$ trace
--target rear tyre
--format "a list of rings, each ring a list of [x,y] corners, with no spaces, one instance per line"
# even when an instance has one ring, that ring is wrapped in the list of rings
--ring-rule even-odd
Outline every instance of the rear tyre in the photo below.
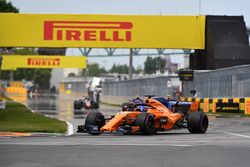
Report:
[[[81,109],[81,102],[77,101],[74,101],[74,109],[77,110]]]
[[[99,104],[96,102],[92,102],[91,104],[91,108],[94,109],[98,109],[99,108]]]
[[[206,114],[202,112],[195,112],[191,113],[188,117],[188,129],[190,133],[205,133],[207,130],[209,122],[208,118]]]
[[[155,120],[153,115],[149,113],[141,113],[143,114],[139,114],[136,119],[136,125],[140,127],[141,133],[144,135],[151,135],[155,134],[156,131],[155,126]]]
[[[99,112],[90,112],[87,116],[85,122],[85,127],[92,126],[96,126],[98,127],[98,131],[100,131],[100,128],[105,125],[105,118],[103,114]],[[101,133],[93,133],[90,131],[89,130],[89,134],[96,135]]]

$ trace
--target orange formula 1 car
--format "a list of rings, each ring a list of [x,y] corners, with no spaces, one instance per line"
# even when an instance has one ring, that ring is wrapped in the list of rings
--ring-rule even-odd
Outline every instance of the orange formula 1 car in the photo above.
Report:
[[[141,102],[134,103],[130,103],[130,107],[123,107],[123,111],[118,112],[117,114],[107,120],[102,113],[98,112],[92,112],[88,114],[85,121],[85,125],[78,126],[78,132],[88,133],[94,135],[98,135],[107,132],[112,133],[133,134],[152,135],[160,131],[164,131],[181,128],[187,128],[190,133],[205,133],[208,127],[209,121],[207,116],[205,113],[198,111],[198,107],[197,103],[187,102],[181,102],[170,100],[163,98],[152,98],[152,96],[148,96],[145,100],[141,100]]]

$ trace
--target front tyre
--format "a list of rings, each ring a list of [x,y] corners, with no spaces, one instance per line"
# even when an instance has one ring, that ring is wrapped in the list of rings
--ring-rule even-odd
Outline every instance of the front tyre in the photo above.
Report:
[[[207,130],[209,122],[207,115],[203,112],[195,112],[191,113],[188,117],[188,124],[187,124],[189,132],[192,133],[205,133]]]
[[[143,114],[139,114],[136,119],[136,125],[140,127],[141,133],[144,135],[151,135],[155,134],[156,131],[155,126],[155,119],[153,115],[149,113],[141,113]]]
[[[88,133],[93,135],[97,135],[101,133],[100,132],[101,127],[105,125],[105,118],[103,114],[99,112],[90,112],[87,116],[85,122],[85,127],[88,127]],[[93,129],[96,128],[98,129]]]

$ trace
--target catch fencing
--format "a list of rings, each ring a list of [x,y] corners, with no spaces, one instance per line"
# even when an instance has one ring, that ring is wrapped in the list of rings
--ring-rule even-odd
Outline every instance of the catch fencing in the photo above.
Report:
[[[168,94],[172,95],[173,89],[173,85],[174,79],[179,79],[175,77],[157,77],[155,78],[148,78],[140,79],[128,80],[116,82],[105,82],[103,85],[103,95],[116,96],[141,96],[148,95],[165,96]]]
[[[103,92],[101,97],[101,101],[114,104],[120,104],[123,102],[127,101],[129,98],[134,97],[143,97],[146,95],[150,95],[161,96],[165,97],[169,94],[172,95],[174,91],[175,91],[178,86],[179,88],[181,84],[178,77],[176,76],[171,77],[169,76],[160,76],[162,77],[146,78],[139,79],[120,81],[104,82],[103,85]]]
[[[192,90],[196,90],[196,96],[200,98],[205,98],[205,97],[209,98],[232,97],[250,97],[250,65],[242,65],[244,66],[239,66],[228,68],[210,71],[195,71],[194,74],[194,80],[192,81],[185,81],[183,84],[183,95],[189,97],[191,96],[190,91]]]

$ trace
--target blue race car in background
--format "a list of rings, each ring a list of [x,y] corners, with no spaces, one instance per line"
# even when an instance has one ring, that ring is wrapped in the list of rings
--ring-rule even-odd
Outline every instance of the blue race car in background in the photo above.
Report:
[[[195,112],[199,111],[199,104],[200,103],[196,102],[180,101],[166,98],[162,97],[154,97],[154,95],[146,95],[146,97],[152,98],[156,100],[161,103],[169,109],[174,112],[183,113],[181,114],[187,115],[189,111]],[[137,98],[131,98],[129,101],[122,104],[122,111],[132,111],[136,105],[137,107],[138,105],[139,104],[144,104],[144,100],[139,97],[135,97]]]

